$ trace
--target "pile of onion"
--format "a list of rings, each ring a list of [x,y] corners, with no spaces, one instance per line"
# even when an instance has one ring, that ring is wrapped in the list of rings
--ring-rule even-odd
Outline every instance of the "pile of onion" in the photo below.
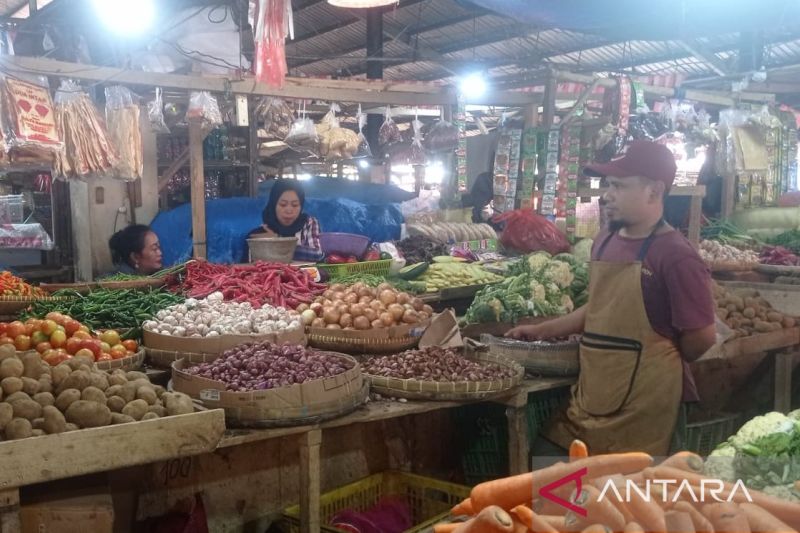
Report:
[[[349,286],[334,284],[310,305],[301,304],[297,309],[301,314],[305,325],[316,328],[351,330],[366,330],[421,323],[429,319],[434,310],[417,297],[394,289],[389,283],[384,283],[375,288],[370,287],[361,282]]]

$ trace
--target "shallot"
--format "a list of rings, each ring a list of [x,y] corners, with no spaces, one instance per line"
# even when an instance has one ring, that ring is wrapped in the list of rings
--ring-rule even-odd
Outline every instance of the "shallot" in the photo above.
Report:
[[[431,347],[422,349],[410,350],[397,354],[368,359],[363,365],[364,373],[373,375],[393,378],[443,382],[466,381],[488,381],[513,377],[514,369],[491,363],[480,362],[468,359],[448,348]]]

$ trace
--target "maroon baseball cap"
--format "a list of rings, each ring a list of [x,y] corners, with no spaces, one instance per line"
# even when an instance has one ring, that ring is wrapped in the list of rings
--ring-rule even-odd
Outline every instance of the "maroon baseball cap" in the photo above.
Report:
[[[671,187],[676,175],[677,168],[673,154],[666,146],[649,141],[635,140],[629,144],[624,152],[607,163],[597,163],[586,166],[584,170],[585,175],[603,177],[610,176],[620,178],[639,176],[664,183],[668,191]]]

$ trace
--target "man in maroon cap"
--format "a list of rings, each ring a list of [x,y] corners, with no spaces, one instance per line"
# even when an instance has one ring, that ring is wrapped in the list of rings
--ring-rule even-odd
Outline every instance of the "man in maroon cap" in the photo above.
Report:
[[[583,440],[593,454],[638,450],[657,455],[668,454],[682,401],[697,401],[697,393],[688,365],[707,351],[715,343],[715,317],[709,271],[694,248],[681,234],[664,222],[664,200],[672,185],[676,171],[674,159],[667,147],[646,141],[633,141],[623,155],[605,164],[590,165],[585,170],[586,174],[604,177],[609,189],[603,197],[610,228],[596,237],[592,255],[588,303],[570,314],[538,325],[517,327],[508,333],[510,337],[529,340],[553,338],[582,333],[580,352],[580,374],[567,409],[555,416],[544,433],[547,442],[539,442],[541,451],[550,443],[566,450],[573,439]]]

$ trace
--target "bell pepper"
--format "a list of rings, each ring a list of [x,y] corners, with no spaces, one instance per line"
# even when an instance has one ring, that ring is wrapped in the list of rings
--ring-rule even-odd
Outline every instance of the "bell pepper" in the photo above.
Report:
[[[366,261],[376,261],[380,259],[380,252],[376,250],[373,249],[368,251],[365,255],[363,260]]]
[[[325,259],[326,263],[331,264],[343,264],[347,262],[348,262],[348,258],[346,258],[338,254],[330,254]]]

